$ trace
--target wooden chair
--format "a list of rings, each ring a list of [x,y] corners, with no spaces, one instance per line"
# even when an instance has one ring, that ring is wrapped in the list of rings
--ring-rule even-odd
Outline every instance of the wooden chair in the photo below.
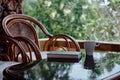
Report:
[[[48,32],[46,28],[42,25],[42,23],[37,20],[36,19],[26,15],[22,14],[12,14],[7,16],[3,19],[2,23],[4,32],[7,36],[16,37],[20,36],[21,37],[27,38],[27,42],[32,41],[31,44],[32,42],[35,43],[35,47],[37,44],[37,48],[38,47],[41,49],[39,45],[38,39],[39,39],[37,34],[35,30],[35,27],[38,27],[49,39],[48,43],[47,41],[46,43],[43,50],[48,50],[46,51],[50,50],[54,50],[52,49],[47,49],[53,46],[50,46],[51,45],[51,41],[52,43],[55,37],[57,41],[57,38],[61,39],[59,38],[61,38],[65,40],[66,44],[70,45],[68,46],[63,46],[67,48],[68,47],[69,49],[68,50],[69,52],[71,45],[75,45],[74,49],[75,48],[77,48],[73,51],[80,51],[80,49],[79,45],[75,40],[75,39],[70,36],[63,34],[56,35],[54,36]],[[62,45],[57,46],[60,47],[64,45]],[[72,41],[70,44],[69,40]],[[55,41],[53,47],[56,43]]]
[[[68,35],[61,34],[57,34],[59,35],[56,35],[52,37],[47,41],[46,42],[44,46],[44,50],[47,51],[80,51],[80,47],[77,41],[72,37]],[[59,41],[59,42],[58,43],[58,41]]]

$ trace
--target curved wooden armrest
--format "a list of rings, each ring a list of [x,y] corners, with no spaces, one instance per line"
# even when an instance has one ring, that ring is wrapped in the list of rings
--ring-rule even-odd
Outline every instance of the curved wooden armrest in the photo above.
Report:
[[[62,34],[59,34],[55,35],[52,37],[47,41],[46,42],[44,46],[43,50],[47,51],[51,51],[58,50],[60,48],[64,49],[64,51],[73,51],[71,50],[76,51],[80,51],[80,47],[77,41],[72,37],[68,35]],[[63,42],[62,43],[62,41],[63,41]],[[74,48],[74,49],[73,50],[73,48]]]
[[[18,64],[5,68],[3,72],[4,78],[8,80],[26,80],[24,77],[24,71],[29,69],[37,64],[39,61],[34,61],[32,62],[24,63]]]
[[[17,36],[19,37],[14,37],[14,39],[16,39],[24,45],[24,48],[27,48],[24,50],[28,50],[26,52],[28,53],[30,61],[34,60],[32,59],[33,55],[31,54],[34,54],[36,59],[37,60],[41,60],[41,57],[40,50],[36,44],[29,39],[25,37],[21,36]]]
[[[21,62],[28,62],[28,58],[27,57],[24,49],[21,43],[20,43],[16,40],[11,37],[7,36],[2,36],[0,40],[0,43],[4,43],[6,46],[6,50],[1,53],[2,57],[3,55],[5,59],[6,57],[7,60],[14,61],[19,61],[19,54],[21,57]]]

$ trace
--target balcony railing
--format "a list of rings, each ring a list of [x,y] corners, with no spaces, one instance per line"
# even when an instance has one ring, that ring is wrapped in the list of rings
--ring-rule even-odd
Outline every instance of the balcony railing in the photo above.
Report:
[[[107,51],[120,52],[120,43],[111,42],[107,42],[99,41],[100,42],[97,42],[101,44],[94,49],[97,51]],[[39,39],[39,43],[41,47],[42,51],[43,49],[43,47],[44,43],[49,39],[47,38],[42,38],[44,39]],[[79,44],[81,49],[84,49],[84,45],[83,45],[85,40],[77,40]],[[65,43],[65,42],[60,40],[55,44],[59,43],[64,45]]]

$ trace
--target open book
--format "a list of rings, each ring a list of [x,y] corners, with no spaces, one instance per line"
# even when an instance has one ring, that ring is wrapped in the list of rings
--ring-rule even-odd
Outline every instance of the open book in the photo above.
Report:
[[[57,52],[51,52],[47,53],[47,59],[48,61],[57,62],[79,62],[81,58],[81,52],[59,52],[55,51]]]

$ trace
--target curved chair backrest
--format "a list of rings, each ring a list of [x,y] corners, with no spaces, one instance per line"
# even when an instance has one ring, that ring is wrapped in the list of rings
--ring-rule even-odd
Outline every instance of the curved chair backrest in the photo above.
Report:
[[[56,35],[52,37],[47,41],[46,42],[44,46],[44,50],[47,51],[80,51],[80,47],[77,41],[72,37],[68,35],[63,34],[60,34]],[[62,41],[63,41],[63,42],[62,43]]]
[[[8,31],[6,31],[7,35],[12,36],[12,37],[22,36],[27,38],[31,40],[34,42],[39,46],[39,43],[38,43],[38,37],[36,32],[34,28],[30,23],[24,20],[21,19],[14,19],[8,22],[7,24],[7,28],[6,29],[8,29]],[[4,28],[5,28],[5,27]]]
[[[43,33],[48,37],[51,38],[49,37],[53,37],[52,36],[42,24],[37,20],[36,19],[26,15],[22,14],[12,14],[7,16],[3,19],[2,23],[5,34],[7,34],[7,35],[15,37],[16,36],[23,36],[28,38],[34,41],[35,41],[35,42],[39,47],[38,40],[38,39],[35,29],[32,28],[34,28],[33,25],[34,25],[38,26]]]

